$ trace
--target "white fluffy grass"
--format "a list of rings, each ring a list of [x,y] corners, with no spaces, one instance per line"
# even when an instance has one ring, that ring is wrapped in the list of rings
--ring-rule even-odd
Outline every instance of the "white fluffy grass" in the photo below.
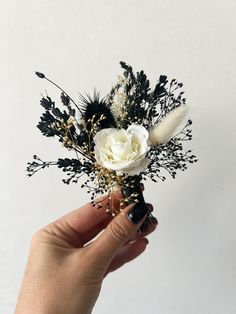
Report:
[[[150,130],[149,135],[149,139],[153,145],[159,144],[163,144],[169,141],[174,134],[176,130],[186,116],[187,112],[188,112],[188,108],[185,104],[174,109],[167,114],[154,128]]]

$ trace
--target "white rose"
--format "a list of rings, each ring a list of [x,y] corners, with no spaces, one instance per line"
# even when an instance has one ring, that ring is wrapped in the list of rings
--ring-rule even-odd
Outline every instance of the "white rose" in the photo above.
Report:
[[[129,175],[133,175],[138,174],[146,168],[151,161],[145,157],[149,149],[149,143],[148,139],[149,135],[148,131],[141,125],[132,124],[126,130],[122,129],[108,128],[100,130],[102,131],[97,132],[94,138],[95,146],[94,150],[97,163],[108,169],[116,171],[117,175],[125,173]]]

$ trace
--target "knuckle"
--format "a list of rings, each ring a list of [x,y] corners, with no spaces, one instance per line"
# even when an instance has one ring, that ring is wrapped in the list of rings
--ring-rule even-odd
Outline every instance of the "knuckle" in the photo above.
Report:
[[[33,234],[31,240],[31,246],[33,246],[40,242],[40,239],[41,241],[43,231],[41,230],[39,230]]]
[[[128,231],[121,223],[118,219],[114,219],[110,225],[110,230],[113,237],[120,242],[122,242],[126,240],[128,236]]]
[[[49,238],[49,232],[45,229],[43,228],[39,230],[34,233],[31,239],[31,246],[37,245],[38,244],[44,241]]]
[[[42,237],[42,235],[44,231],[45,230],[41,229],[37,231],[32,235],[32,240],[37,240]]]

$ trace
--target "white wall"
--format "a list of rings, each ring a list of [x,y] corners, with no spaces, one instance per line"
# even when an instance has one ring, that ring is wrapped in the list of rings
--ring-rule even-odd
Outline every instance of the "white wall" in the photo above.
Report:
[[[1,177],[0,214],[0,312],[6,314],[13,312],[27,256],[31,235],[42,226],[87,201],[87,194],[75,185],[67,187],[61,183],[62,175],[58,169],[51,169],[28,180],[24,172],[26,164],[34,153],[50,160],[64,154],[64,150],[52,140],[43,137],[36,127],[41,111],[39,104],[40,95],[45,89],[56,99],[60,93],[33,74],[36,69],[42,71],[62,85],[77,100],[79,92],[91,91],[96,85],[105,96],[121,71],[119,61],[124,60],[137,70],[144,69],[154,85],[159,74],[166,74],[171,78],[175,77],[184,82],[188,102],[192,107],[193,131],[194,137],[191,145],[200,160],[174,180],[170,178],[166,183],[146,184],[146,200],[153,202],[160,224],[155,234],[151,235],[149,247],[141,257],[110,276],[105,280],[100,298],[94,310],[96,314],[112,313],[137,314],[149,313],[174,314],[236,314],[236,230],[235,182],[236,156],[235,142],[236,92],[236,64],[235,59],[236,43],[235,34],[236,0],[169,0],[165,1],[143,0],[78,0],[66,0],[11,1],[0,0],[0,131],[1,151],[0,173]]]

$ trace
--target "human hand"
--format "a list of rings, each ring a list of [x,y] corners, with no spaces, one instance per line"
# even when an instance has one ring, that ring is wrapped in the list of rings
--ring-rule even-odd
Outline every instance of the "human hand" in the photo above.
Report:
[[[141,204],[127,206],[119,215],[113,218],[105,212],[105,199],[102,203],[103,207],[99,209],[88,203],[44,227],[33,236],[25,273],[16,308],[16,314],[66,314],[90,314],[100,292],[103,279],[108,273],[117,269],[138,256],[144,251],[148,241],[145,237],[157,227],[152,223],[147,230],[141,234],[137,232],[146,217],[147,211]],[[118,192],[112,195],[113,206],[119,208],[119,200],[122,194]],[[152,210],[152,206],[148,204],[149,210]],[[101,232],[98,238],[94,238]]]

